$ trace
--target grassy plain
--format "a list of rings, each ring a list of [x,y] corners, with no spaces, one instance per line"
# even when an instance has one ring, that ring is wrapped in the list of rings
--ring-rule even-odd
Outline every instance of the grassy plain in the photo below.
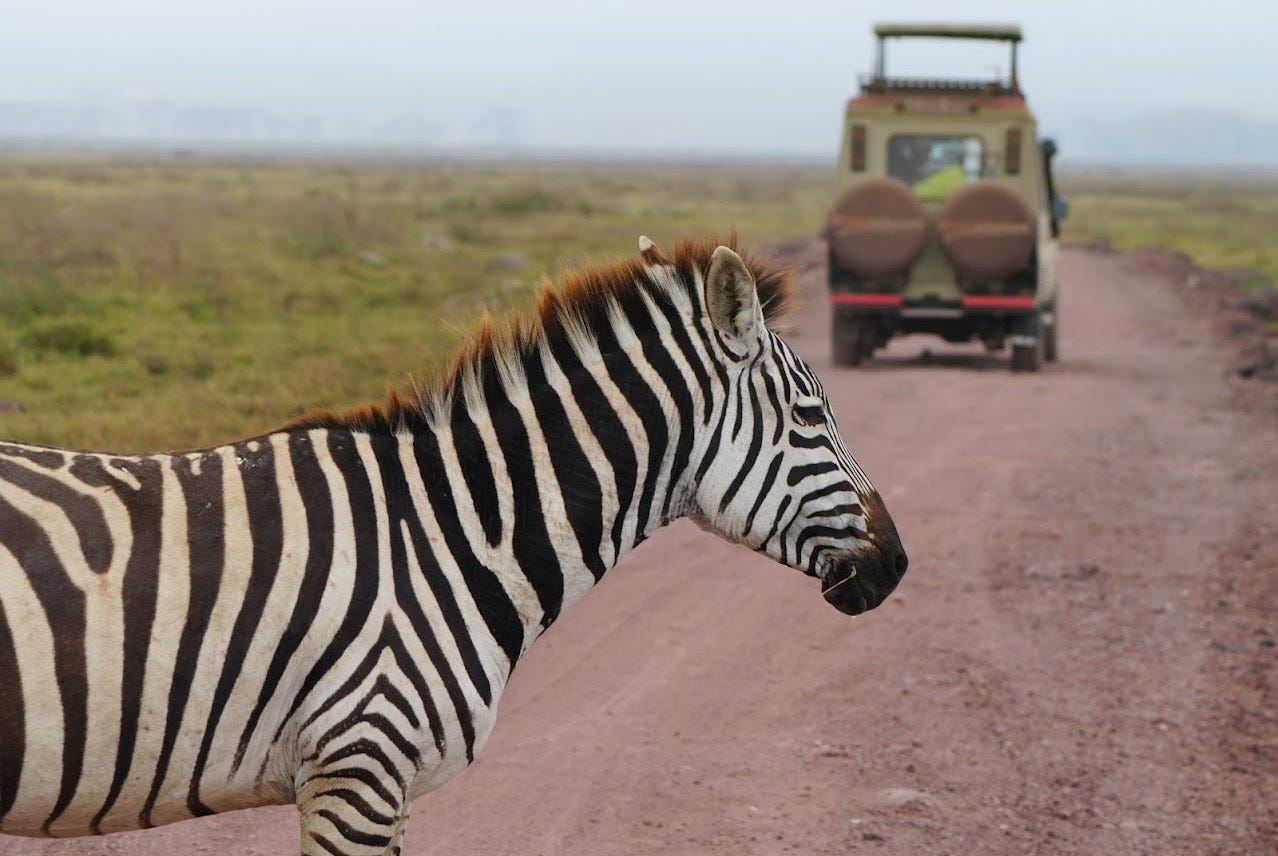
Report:
[[[258,433],[313,405],[339,405],[380,396],[386,385],[444,358],[478,313],[528,301],[540,279],[579,263],[634,253],[641,232],[662,243],[737,229],[748,244],[816,233],[831,202],[830,169],[822,166],[547,164],[276,161],[11,155],[0,158],[0,437],[79,447],[139,451],[200,446]],[[1085,241],[1104,234],[1120,247],[1155,242],[1184,250],[1208,265],[1246,265],[1278,277],[1278,178],[1262,181],[1079,172],[1061,180],[1074,205],[1065,238]]]
[[[1278,281],[1278,172],[1219,172],[1078,169],[1064,171],[1060,182],[1072,205],[1065,238],[1085,242],[1101,237],[1108,238],[1117,250],[1156,244],[1188,254],[1202,267],[1251,269],[1254,273],[1243,278],[1244,285]]]
[[[198,446],[263,432],[312,405],[340,405],[382,396],[385,386],[444,357],[480,312],[529,300],[539,280],[578,263],[637,253],[637,235],[646,233],[661,245],[684,235],[724,234],[735,226],[747,242],[816,232],[827,203],[826,169],[779,166],[663,166],[205,161],[184,159],[10,157],[0,161],[0,402],[17,402],[22,411],[0,403],[0,436],[79,447],[138,451]]]

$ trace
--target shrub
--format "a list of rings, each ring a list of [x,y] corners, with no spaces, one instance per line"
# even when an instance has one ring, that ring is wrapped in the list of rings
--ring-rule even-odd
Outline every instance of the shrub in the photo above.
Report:
[[[564,207],[564,202],[558,197],[539,187],[529,187],[514,190],[494,196],[489,203],[490,209],[497,213],[510,216],[521,216],[530,214],[557,211]]]
[[[25,344],[36,350],[74,356],[89,356],[93,355],[112,356],[117,352],[114,340],[108,335],[96,329],[91,322],[80,319],[58,319],[44,324],[29,331],[25,337]]]
[[[6,340],[0,340],[0,377],[8,377],[17,373],[18,369],[18,354],[17,350],[12,343]]]

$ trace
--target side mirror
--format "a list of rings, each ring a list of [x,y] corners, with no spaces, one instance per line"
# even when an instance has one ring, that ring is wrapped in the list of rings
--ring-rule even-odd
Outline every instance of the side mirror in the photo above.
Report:
[[[1060,221],[1068,218],[1069,208],[1069,202],[1066,196],[1057,194],[1052,198],[1051,207],[1051,218],[1055,221]]]

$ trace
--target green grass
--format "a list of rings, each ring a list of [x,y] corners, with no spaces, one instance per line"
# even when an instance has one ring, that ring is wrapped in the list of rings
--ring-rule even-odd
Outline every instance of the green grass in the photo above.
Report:
[[[1232,174],[1094,170],[1063,173],[1060,182],[1062,191],[1069,196],[1071,208],[1064,238],[1084,242],[1101,237],[1108,238],[1118,250],[1155,244],[1189,254],[1202,267],[1247,268],[1254,272],[1242,277],[1244,286],[1259,287],[1278,280],[1278,173]]]
[[[540,279],[581,263],[635,253],[641,232],[665,246],[684,236],[722,235],[735,227],[748,244],[816,233],[832,201],[831,169],[823,167],[273,161],[9,155],[0,159],[0,402],[17,402],[22,410],[0,406],[0,437],[80,447],[141,451],[199,446],[259,433],[314,405],[342,405],[381,396],[385,387],[446,357],[479,313],[529,301]],[[1122,247],[1156,242],[1189,252],[1203,265],[1247,266],[1278,277],[1278,182],[1079,172],[1062,177],[1074,207],[1064,238],[1083,241],[1103,234]],[[527,258],[527,268],[513,270],[489,263],[510,252]]]
[[[0,436],[79,447],[145,451],[210,444],[264,431],[312,405],[340,405],[381,396],[386,386],[445,357],[479,313],[527,301],[541,279],[576,264],[635,253],[641,232],[662,244],[737,228],[748,243],[816,232],[829,202],[827,168],[406,163],[265,162],[91,157],[58,159],[13,156],[0,160],[0,401],[19,402],[23,412],[0,412]],[[489,263],[501,253],[522,253],[528,267],[511,271]]]

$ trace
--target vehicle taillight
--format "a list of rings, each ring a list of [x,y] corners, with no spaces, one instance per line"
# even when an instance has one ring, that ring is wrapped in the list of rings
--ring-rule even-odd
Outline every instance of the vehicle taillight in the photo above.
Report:
[[[1005,141],[1004,162],[1006,173],[1010,175],[1019,174],[1021,166],[1022,135],[1020,128],[1011,128],[1006,131]]]
[[[851,170],[856,171],[863,171],[865,167],[866,153],[865,126],[859,124],[853,126],[851,130],[850,153]]]

